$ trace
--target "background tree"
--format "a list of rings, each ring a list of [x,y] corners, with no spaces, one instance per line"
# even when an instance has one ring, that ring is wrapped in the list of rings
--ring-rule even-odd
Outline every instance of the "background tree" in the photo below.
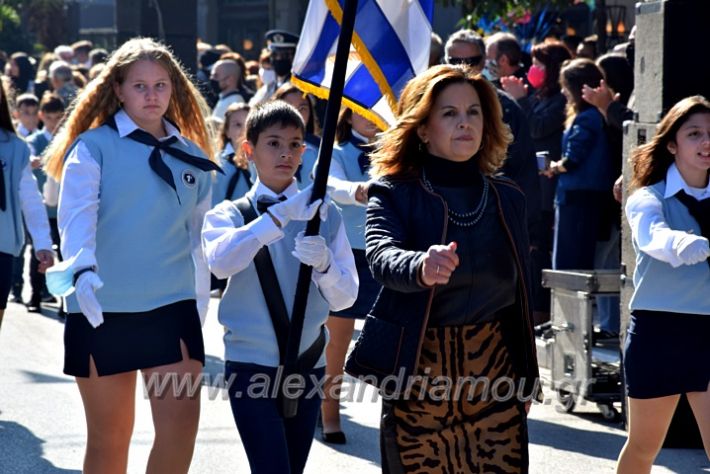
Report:
[[[22,29],[20,16],[16,7],[12,5],[12,2],[4,2],[0,4],[0,47],[9,54],[18,51],[31,51],[32,46],[27,34]]]
[[[65,29],[66,23],[66,8],[63,0],[26,0],[22,2],[22,9],[23,15],[26,20],[28,29],[34,36],[37,43],[41,43],[47,49],[54,49],[57,45],[62,44],[67,42]]]

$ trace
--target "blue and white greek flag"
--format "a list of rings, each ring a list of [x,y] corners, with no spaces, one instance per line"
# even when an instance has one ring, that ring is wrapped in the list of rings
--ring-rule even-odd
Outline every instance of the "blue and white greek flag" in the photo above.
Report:
[[[394,123],[394,113],[399,95],[404,86],[411,78],[428,68],[432,26],[433,0],[359,0],[343,95],[343,104],[376,124],[383,130]],[[310,0],[293,65],[291,82],[302,90],[324,99],[328,98],[343,9],[344,0]]]

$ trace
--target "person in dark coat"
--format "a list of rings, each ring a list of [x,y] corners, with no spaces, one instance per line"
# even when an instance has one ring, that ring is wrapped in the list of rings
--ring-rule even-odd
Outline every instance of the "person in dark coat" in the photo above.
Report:
[[[430,472],[476,472],[485,471],[528,472],[527,412],[533,399],[541,399],[530,302],[529,253],[524,194],[512,180],[496,176],[512,137],[502,118],[502,112],[494,86],[467,67],[443,65],[432,67],[406,84],[398,103],[397,124],[382,135],[371,158],[373,176],[378,180],[370,185],[366,229],[366,257],[375,280],[383,285],[345,368],[348,372],[378,386],[385,395],[381,425],[382,471],[388,473],[416,472],[425,464]]]

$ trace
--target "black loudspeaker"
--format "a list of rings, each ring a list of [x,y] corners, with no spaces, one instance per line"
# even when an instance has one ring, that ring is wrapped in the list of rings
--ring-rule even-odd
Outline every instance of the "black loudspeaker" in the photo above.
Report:
[[[662,1],[649,1],[636,4],[635,77],[635,107],[637,114],[636,120],[642,122],[658,122],[661,118],[676,102],[685,97],[698,94],[710,99],[710,62],[705,58],[707,43],[700,33],[707,30],[710,23],[710,0],[664,0]]]

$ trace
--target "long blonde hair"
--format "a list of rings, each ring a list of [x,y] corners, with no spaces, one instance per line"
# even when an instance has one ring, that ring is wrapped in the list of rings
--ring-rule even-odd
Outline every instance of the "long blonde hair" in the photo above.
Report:
[[[468,83],[477,91],[481,104],[484,121],[482,144],[478,156],[478,166],[484,174],[491,175],[504,163],[508,146],[513,138],[509,128],[502,120],[502,110],[495,89],[481,75],[466,67],[450,65],[440,65],[432,67],[409,81],[403,90],[398,103],[397,118],[396,124],[379,136],[375,146],[375,150],[370,156],[372,177],[415,175],[423,164],[423,155],[419,150],[422,143],[416,132],[418,127],[427,121],[432,107],[440,93],[449,85],[461,83]]]
[[[100,74],[88,84],[73,103],[61,128],[45,153],[45,171],[56,180],[60,180],[62,172],[65,155],[79,135],[87,130],[101,126],[105,121],[119,109],[120,105],[113,86],[123,82],[131,65],[141,60],[153,61],[161,65],[169,74],[172,84],[172,93],[165,117],[175,123],[180,129],[183,136],[196,143],[209,159],[214,161],[213,141],[206,123],[205,117],[209,116],[209,108],[199,92],[188,77],[185,71],[166,46],[148,38],[136,38],[126,42],[112,54]]]

